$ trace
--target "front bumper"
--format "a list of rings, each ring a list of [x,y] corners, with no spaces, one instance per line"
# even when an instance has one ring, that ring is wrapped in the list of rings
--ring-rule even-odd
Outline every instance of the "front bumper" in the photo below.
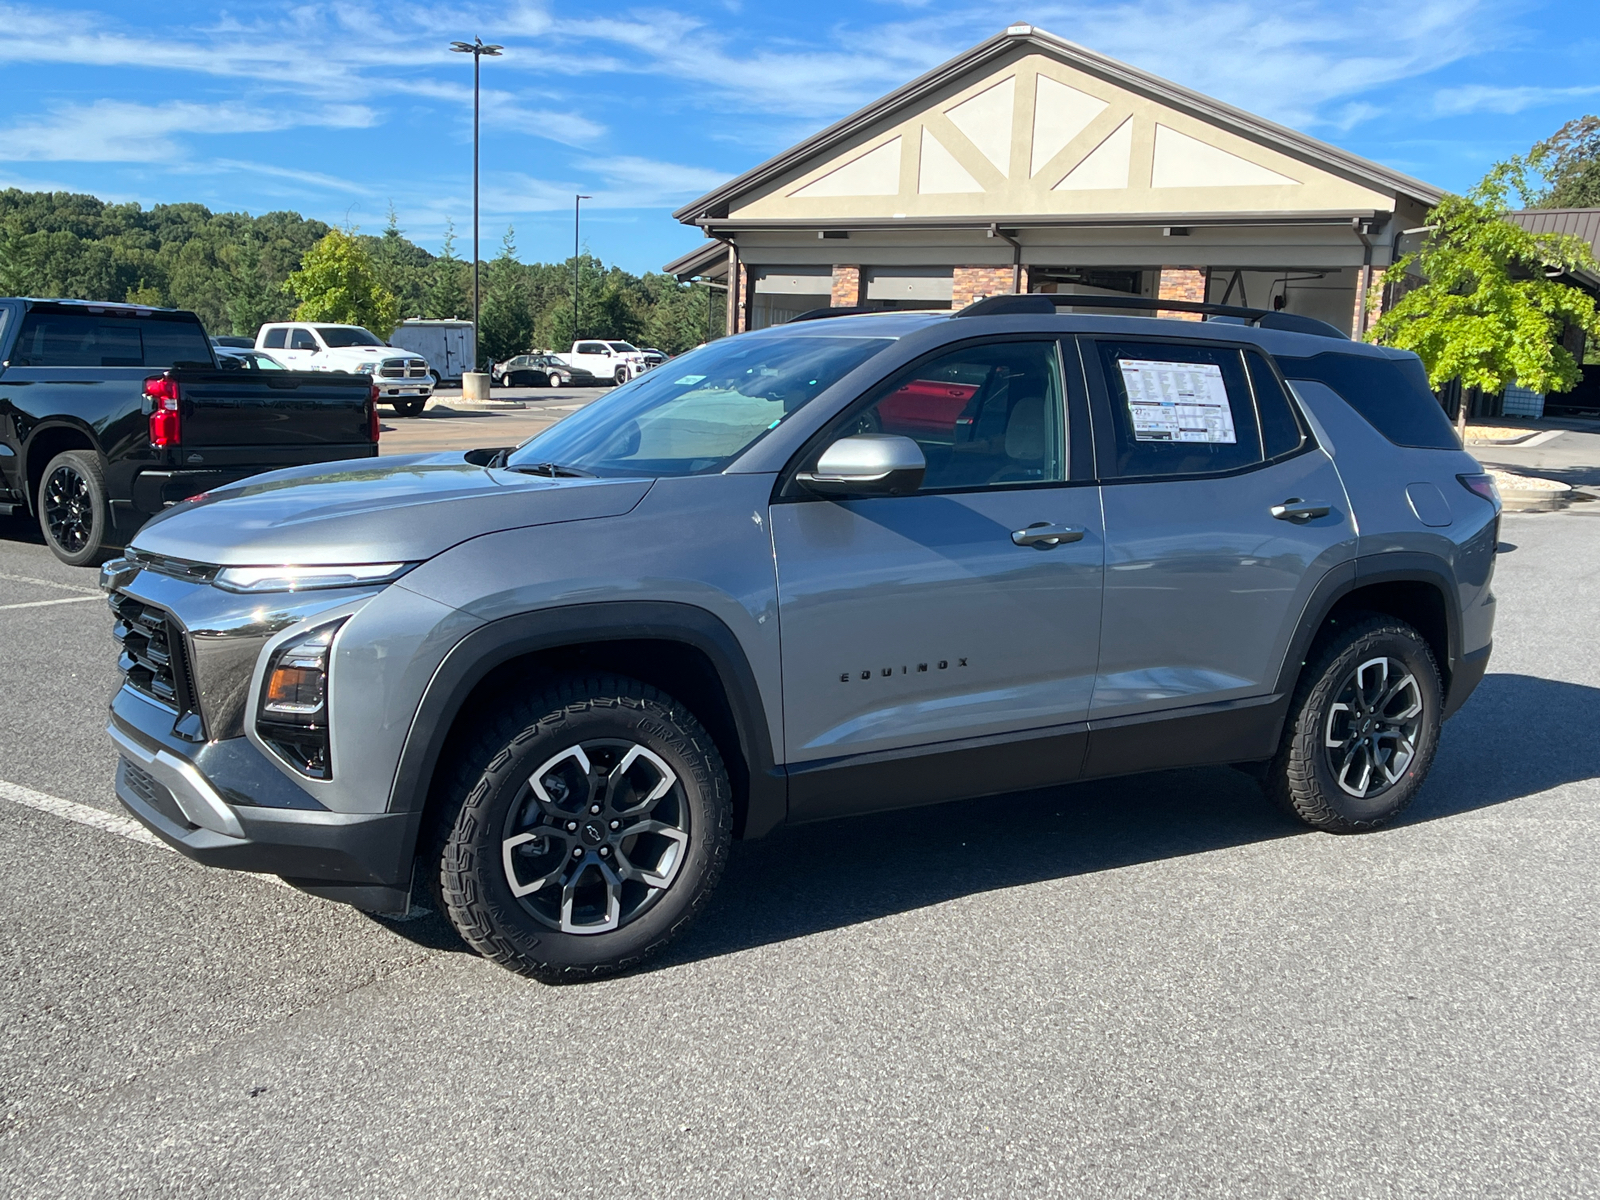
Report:
[[[113,700],[108,731],[120,754],[115,793],[129,812],[175,850],[208,866],[278,875],[303,890],[374,912],[404,912],[408,906],[417,819],[406,813],[350,814],[329,811],[289,780],[243,737],[194,747],[162,733],[161,723],[172,718],[125,688]]]

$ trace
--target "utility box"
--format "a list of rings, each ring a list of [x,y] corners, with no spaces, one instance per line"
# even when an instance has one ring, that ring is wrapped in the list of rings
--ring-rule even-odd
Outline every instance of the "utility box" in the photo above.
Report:
[[[439,382],[459,383],[464,372],[471,371],[476,361],[472,322],[462,320],[413,318],[403,321],[393,330],[389,340],[391,345],[417,353],[426,359]]]

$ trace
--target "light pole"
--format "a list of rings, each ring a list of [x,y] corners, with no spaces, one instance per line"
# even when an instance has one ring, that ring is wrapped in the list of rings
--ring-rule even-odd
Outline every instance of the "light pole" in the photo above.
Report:
[[[594,198],[588,195],[575,195],[574,218],[574,314],[573,337],[575,342],[581,335],[579,331],[579,298],[580,262],[579,217],[581,200]]]
[[[451,43],[450,49],[455,52],[472,54],[474,59],[473,186],[473,252],[472,275],[472,305],[474,340],[473,346],[474,354],[473,371],[478,371],[481,354],[479,347],[479,314],[480,300],[479,277],[479,145],[481,57],[487,55],[492,57],[501,55],[504,46],[482,43],[481,38],[475,37],[472,43],[457,41]]]

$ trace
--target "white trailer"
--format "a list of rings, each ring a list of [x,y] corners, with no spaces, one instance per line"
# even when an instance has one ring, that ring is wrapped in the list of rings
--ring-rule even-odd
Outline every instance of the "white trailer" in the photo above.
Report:
[[[391,345],[422,355],[429,363],[437,382],[459,383],[464,372],[472,369],[475,360],[472,322],[462,320],[414,318],[402,321],[393,331],[389,340]]]

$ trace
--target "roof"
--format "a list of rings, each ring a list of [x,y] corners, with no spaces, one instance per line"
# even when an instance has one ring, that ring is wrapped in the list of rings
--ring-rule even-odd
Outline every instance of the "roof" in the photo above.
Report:
[[[1600,208],[1563,208],[1559,209],[1531,209],[1507,213],[1507,219],[1534,233],[1562,233],[1574,235],[1585,241],[1600,255]]]
[[[710,269],[720,265],[723,269],[722,273],[726,275],[727,246],[724,242],[712,240],[668,263],[663,268],[664,273],[673,275],[682,280],[705,274]]]
[[[821,155],[896,112],[909,107],[956,79],[1019,48],[1033,48],[1132,91],[1137,91],[1249,139],[1269,142],[1275,147],[1357,180],[1412,197],[1430,207],[1445,194],[1439,188],[1089,49],[1027,24],[1012,26],[674,212],[674,218],[689,225],[705,218],[724,217],[731,201],[789,171],[803,161]]]

